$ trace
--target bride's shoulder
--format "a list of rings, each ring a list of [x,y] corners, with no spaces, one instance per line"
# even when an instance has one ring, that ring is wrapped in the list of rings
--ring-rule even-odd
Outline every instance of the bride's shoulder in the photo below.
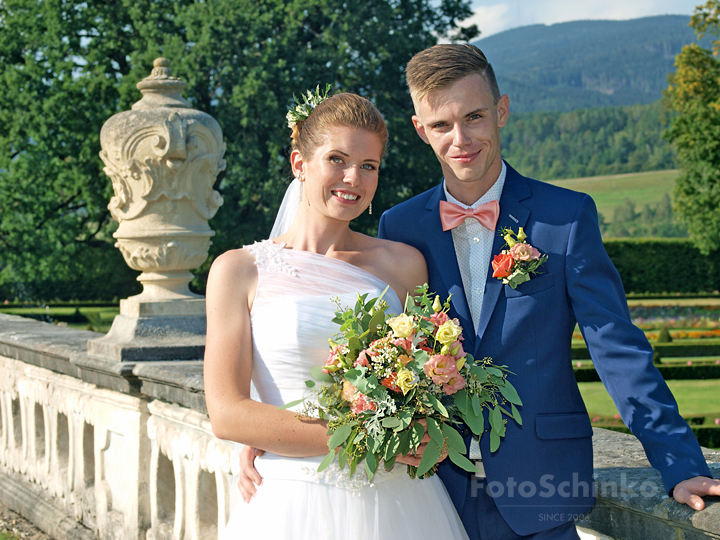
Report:
[[[208,277],[208,288],[212,287],[225,290],[242,288],[246,284],[257,280],[257,268],[255,264],[255,256],[248,248],[240,248],[225,252],[217,257],[212,263]]]
[[[419,250],[406,244],[385,239],[367,237],[370,249],[375,255],[376,266],[382,268],[385,274],[394,277],[393,281],[402,283],[408,291],[412,291],[417,285],[427,281],[427,269],[425,259]]]

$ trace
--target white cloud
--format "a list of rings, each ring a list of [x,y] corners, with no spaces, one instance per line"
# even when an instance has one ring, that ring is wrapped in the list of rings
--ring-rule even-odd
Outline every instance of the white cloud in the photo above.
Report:
[[[551,24],[576,20],[602,19],[623,20],[663,14],[683,14],[690,15],[702,0],[531,0],[474,0],[473,5],[475,14],[462,24],[477,24],[484,37],[516,27],[534,24]]]
[[[509,8],[507,3],[501,3],[488,6],[481,6],[474,9],[474,15],[462,22],[462,26],[469,26],[475,23],[482,32],[482,37],[503,31],[513,26]]]

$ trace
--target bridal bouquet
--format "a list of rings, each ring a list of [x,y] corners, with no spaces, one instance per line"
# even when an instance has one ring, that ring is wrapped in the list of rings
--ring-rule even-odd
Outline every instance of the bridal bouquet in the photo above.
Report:
[[[352,475],[363,460],[368,479],[372,479],[381,461],[387,469],[393,468],[397,456],[416,451],[426,431],[430,438],[418,467],[408,466],[409,476],[428,477],[435,473],[437,462],[443,452],[457,465],[473,473],[477,469],[465,456],[465,443],[453,424],[464,422],[478,438],[484,430],[483,408],[488,410],[491,452],[497,450],[506,428],[507,416],[522,424],[517,406],[522,404],[515,389],[507,379],[507,368],[492,364],[490,357],[477,362],[462,349],[462,327],[447,315],[449,300],[442,303],[438,296],[428,295],[428,285],[422,285],[413,297],[408,296],[403,313],[394,317],[386,313],[387,305],[382,299],[387,289],[380,297],[367,300],[367,294],[359,296],[353,309],[339,304],[333,321],[340,325],[340,332],[330,342],[330,352],[324,367],[314,367],[310,374],[319,384],[312,380],[305,381],[314,399],[300,400],[284,406],[289,407],[305,401],[305,414],[329,420],[329,452],[320,465],[319,472],[333,463],[337,452],[340,468],[348,466]]]

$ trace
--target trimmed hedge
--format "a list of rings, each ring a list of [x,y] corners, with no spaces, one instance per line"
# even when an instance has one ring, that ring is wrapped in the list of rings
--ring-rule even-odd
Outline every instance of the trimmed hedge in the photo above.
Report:
[[[686,239],[674,238],[629,238],[625,239],[609,239],[604,241],[605,249],[620,274],[626,294],[669,293],[696,293],[720,290],[720,250],[716,250],[705,256]]]
[[[713,449],[720,449],[720,428],[712,426],[695,426],[691,425],[691,427],[700,445],[700,446]],[[597,427],[615,431],[628,434],[632,432],[625,426],[593,424],[593,427]]]
[[[706,356],[720,356],[720,339],[708,338],[700,340],[694,340],[688,343],[687,340],[680,340],[670,343],[652,343],[653,349],[659,354],[661,358],[688,358]],[[590,354],[586,346],[575,346],[571,348],[571,356],[572,360],[591,360]]]
[[[665,380],[701,380],[720,379],[720,365],[715,364],[691,366],[683,365],[676,366],[664,365],[656,365],[656,366]],[[596,370],[592,367],[574,368],[575,377],[577,382],[598,382],[601,380]]]

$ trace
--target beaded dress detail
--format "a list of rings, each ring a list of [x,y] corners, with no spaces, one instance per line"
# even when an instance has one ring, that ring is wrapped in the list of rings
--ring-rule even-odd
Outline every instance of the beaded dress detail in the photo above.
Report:
[[[411,480],[400,463],[389,472],[380,467],[370,483],[362,466],[350,477],[348,467],[341,469],[335,464],[318,474],[317,469],[324,456],[292,458],[266,453],[254,462],[263,480],[255,497],[247,504],[239,500],[232,511],[222,539],[345,540],[388,540],[406,537],[416,540],[466,539],[461,522],[438,476],[423,480]],[[246,247],[255,257],[258,273],[258,286],[251,312],[253,347],[253,382],[256,400],[279,406],[304,397],[311,366],[324,365],[329,350],[328,339],[338,332],[338,326],[332,320],[336,306],[332,299],[339,298],[342,305],[354,305],[358,293],[379,296],[387,286],[383,281],[366,271],[340,260],[313,253],[289,249],[268,239]],[[385,295],[390,314],[402,312],[402,304],[391,288]]]

